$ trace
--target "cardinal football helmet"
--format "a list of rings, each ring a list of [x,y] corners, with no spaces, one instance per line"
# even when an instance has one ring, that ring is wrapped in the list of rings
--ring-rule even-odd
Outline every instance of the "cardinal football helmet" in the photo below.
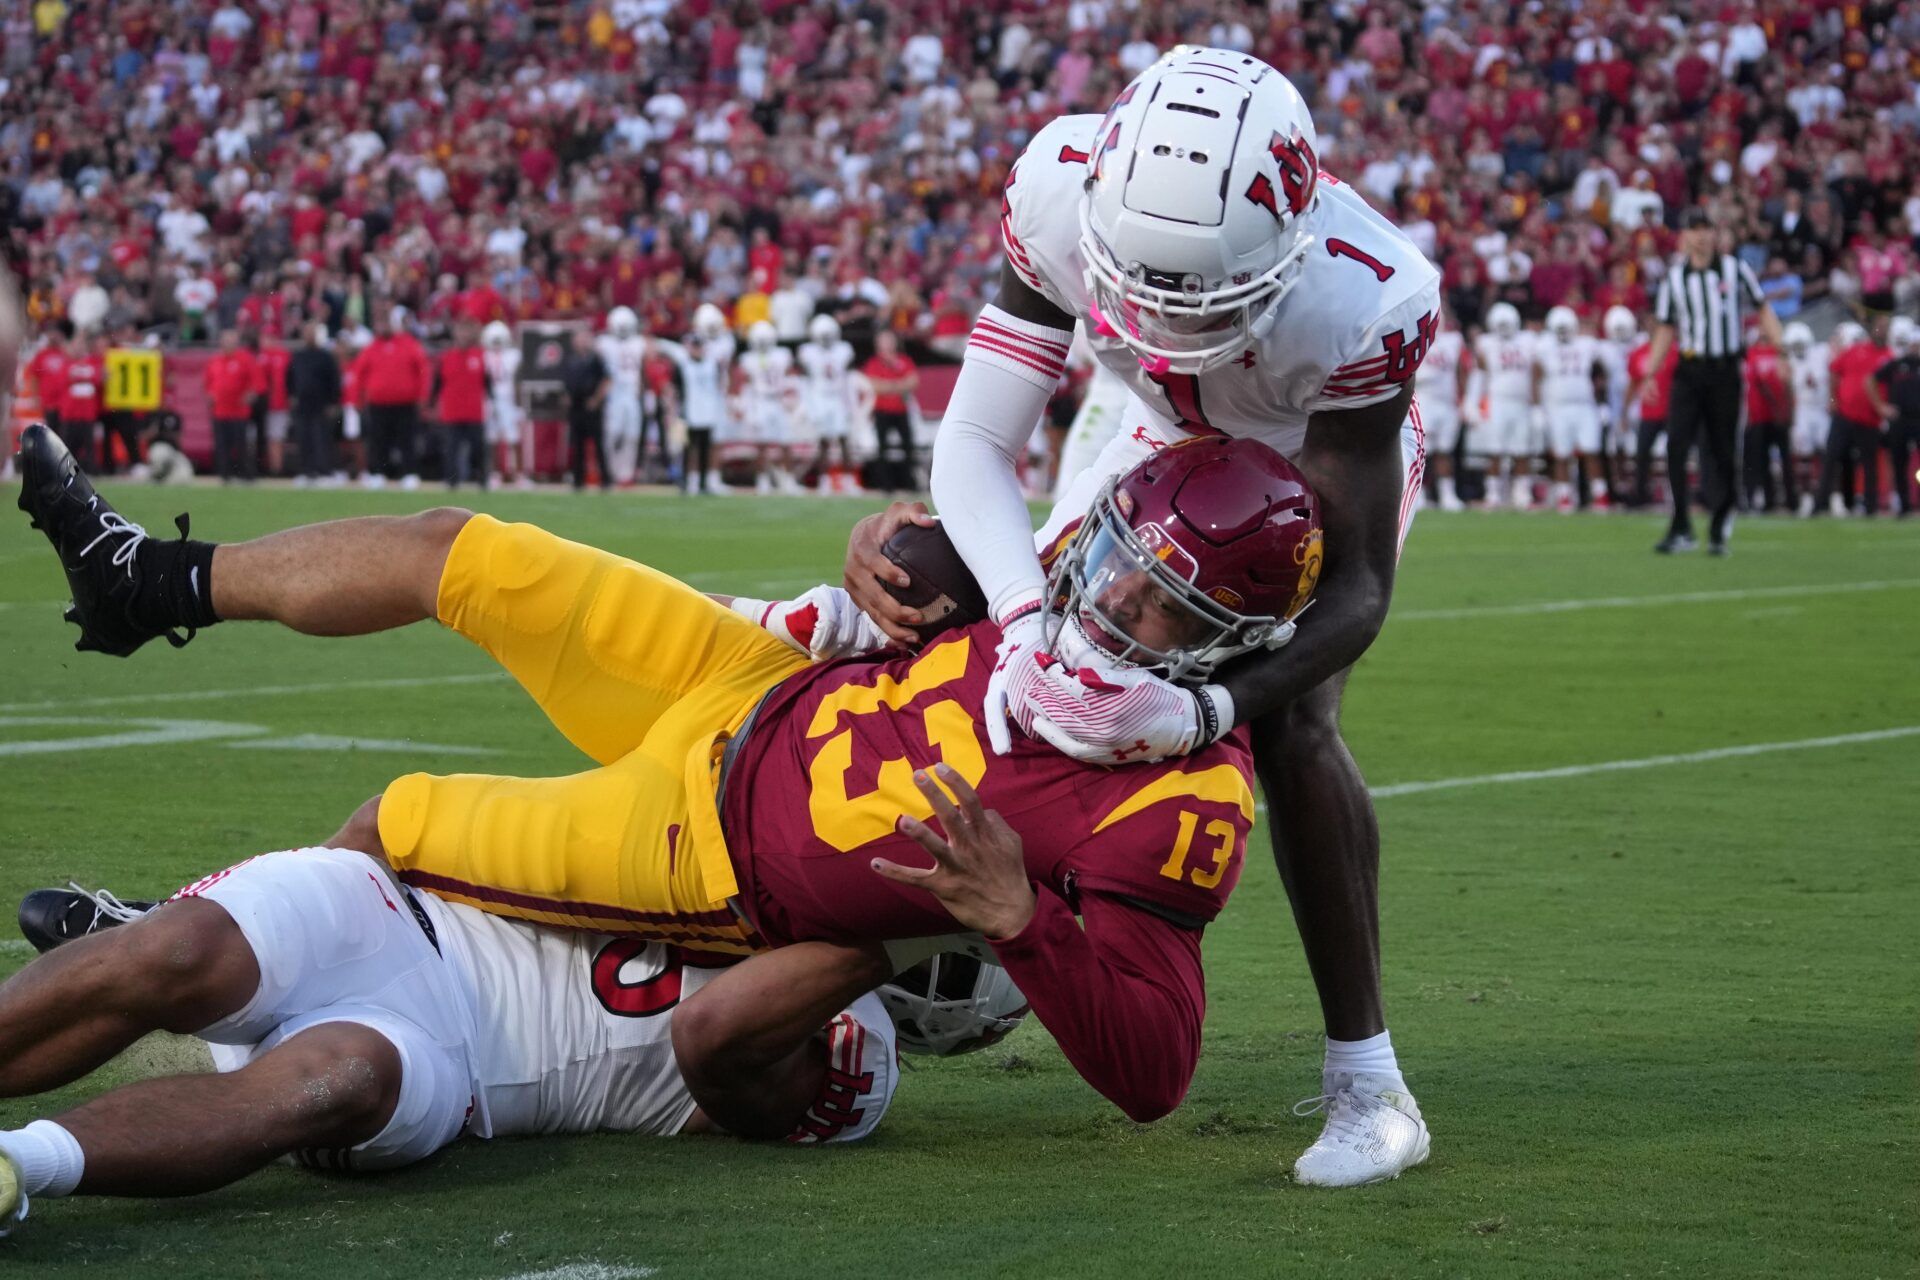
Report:
[[[1904,353],[1920,342],[1920,328],[1913,319],[1904,315],[1894,315],[1889,322],[1887,338],[1888,346],[1894,351]]]
[[[1837,326],[1832,336],[1831,345],[1835,351],[1842,351],[1868,339],[1868,331],[1864,326],[1854,321],[1845,321]]]
[[[780,344],[780,332],[764,320],[755,320],[747,329],[747,345],[757,351],[770,351]]]
[[[1001,1041],[1027,1017],[1029,1004],[1003,968],[963,951],[949,951],[930,957],[877,988],[877,993],[895,1024],[901,1051],[932,1056],[952,1056],[973,1052]]]
[[[486,347],[494,349],[504,349],[512,344],[511,330],[503,322],[494,321],[486,325],[482,333],[482,341]]]
[[[1097,331],[1119,338],[1150,372],[1196,374],[1236,357],[1271,328],[1280,301],[1299,278],[1304,256],[1315,240],[1309,229],[1318,196],[1317,138],[1309,107],[1285,76],[1256,58],[1226,49],[1180,45],[1135,79],[1110,106],[1089,154],[1079,243]]]
[[[1281,648],[1294,634],[1294,620],[1308,604],[1319,579],[1322,560],[1322,530],[1316,495],[1293,463],[1257,440],[1207,437],[1164,449],[1106,484],[1053,567],[1048,585],[1047,647],[1056,653],[1074,651],[1076,644],[1060,645],[1066,629],[1125,664],[1155,670],[1170,680],[1203,680],[1223,662],[1252,650]],[[1151,609],[1181,641],[1159,648],[1139,638],[1137,622]]]

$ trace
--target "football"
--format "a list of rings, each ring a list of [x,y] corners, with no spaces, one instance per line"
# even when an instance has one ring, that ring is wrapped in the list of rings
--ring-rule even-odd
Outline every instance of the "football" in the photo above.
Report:
[[[987,617],[987,603],[969,568],[954,547],[943,526],[936,522],[931,528],[910,523],[897,531],[881,549],[886,557],[909,573],[913,583],[905,587],[882,583],[898,601],[922,611],[925,621],[914,628],[922,645],[947,630],[966,626]]]

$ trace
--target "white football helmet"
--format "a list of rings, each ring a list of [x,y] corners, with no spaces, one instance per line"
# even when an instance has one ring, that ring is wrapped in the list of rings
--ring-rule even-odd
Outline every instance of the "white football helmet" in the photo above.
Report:
[[[724,314],[719,307],[711,303],[703,303],[696,309],[693,319],[694,331],[702,338],[708,341],[715,340],[724,334],[727,328],[727,322]]]
[[[830,347],[839,342],[841,335],[840,326],[832,316],[823,314],[814,317],[808,327],[809,338],[815,343],[823,347]]]
[[[1920,326],[1910,317],[1903,315],[1895,315],[1890,320],[1888,330],[1888,346],[1898,352],[1905,352],[1920,342]]]
[[[756,351],[763,352],[770,350],[777,344],[777,331],[770,322],[764,320],[756,322],[749,327],[747,336],[750,348]]]
[[[1318,195],[1317,136],[1308,106],[1286,77],[1256,58],[1225,49],[1179,45],[1133,81],[1111,105],[1093,140],[1081,212],[1080,246],[1096,331],[1120,339],[1150,372],[1196,374],[1235,357],[1272,326],[1279,302],[1300,276],[1302,259],[1315,240],[1309,230]]]
[[[1810,327],[1803,322],[1795,321],[1785,325],[1783,332],[1783,343],[1786,350],[1795,355],[1804,355],[1809,352],[1814,344],[1814,338]]]
[[[1603,330],[1608,340],[1620,344],[1630,343],[1637,335],[1638,325],[1633,312],[1625,306],[1617,305],[1608,308],[1603,320]]]
[[[948,951],[923,961],[876,989],[877,993],[897,1028],[899,1048],[904,1052],[936,1056],[955,1056],[988,1047],[1012,1032],[1028,1016],[1029,1004],[1003,968],[962,951]]]
[[[1545,321],[1546,330],[1556,339],[1564,343],[1579,335],[1579,320],[1577,315],[1571,308],[1564,306],[1557,306],[1550,309]]]
[[[1835,351],[1843,351],[1867,339],[1869,333],[1864,326],[1854,321],[1847,321],[1837,325],[1832,337],[1832,346]]]
[[[486,325],[482,332],[482,341],[485,346],[492,349],[504,349],[512,344],[511,330],[503,322],[494,321]]]
[[[1489,310],[1487,316],[1489,328],[1497,335],[1509,338],[1518,334],[1521,326],[1520,315],[1514,306],[1504,301],[1493,305]]]
[[[609,333],[618,338],[626,338],[634,336],[638,332],[639,324],[637,316],[631,308],[620,305],[609,312],[606,319],[606,328]]]

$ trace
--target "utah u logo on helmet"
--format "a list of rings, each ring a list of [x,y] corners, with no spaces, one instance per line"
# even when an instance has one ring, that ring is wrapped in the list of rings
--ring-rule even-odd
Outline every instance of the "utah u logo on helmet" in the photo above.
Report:
[[[1317,184],[1317,158],[1310,142],[1298,134],[1288,136],[1274,132],[1267,149],[1277,165],[1281,187],[1290,217],[1298,217],[1311,203]],[[1282,216],[1272,181],[1263,173],[1255,176],[1246,193],[1248,199],[1268,210],[1283,226],[1289,218]]]

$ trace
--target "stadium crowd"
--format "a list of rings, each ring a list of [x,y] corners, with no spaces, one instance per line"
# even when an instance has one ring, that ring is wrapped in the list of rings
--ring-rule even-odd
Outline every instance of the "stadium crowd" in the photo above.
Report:
[[[1186,1],[802,3],[689,0],[459,0],[371,7],[348,0],[43,0],[13,8],[0,33],[0,208],[33,321],[43,326],[194,342],[238,327],[250,340],[296,340],[315,319],[362,345],[391,306],[429,342],[451,337],[455,321],[590,320],[628,306],[649,334],[685,335],[700,304],[718,304],[741,335],[762,319],[791,347],[816,313],[833,314],[864,359],[876,330],[893,330],[923,354],[956,353],[999,268],[999,189],[1029,136],[1055,114],[1102,110],[1124,83],[1179,41],[1250,50],[1287,74],[1315,106],[1325,167],[1361,189],[1442,265],[1455,324],[1478,329],[1494,302],[1509,301],[1532,321],[1565,304],[1591,329],[1612,305],[1644,315],[1686,209],[1705,205],[1755,272],[1783,321],[1824,299],[1856,316],[1920,304],[1920,5],[1766,0],[1680,7],[1635,3]]]

